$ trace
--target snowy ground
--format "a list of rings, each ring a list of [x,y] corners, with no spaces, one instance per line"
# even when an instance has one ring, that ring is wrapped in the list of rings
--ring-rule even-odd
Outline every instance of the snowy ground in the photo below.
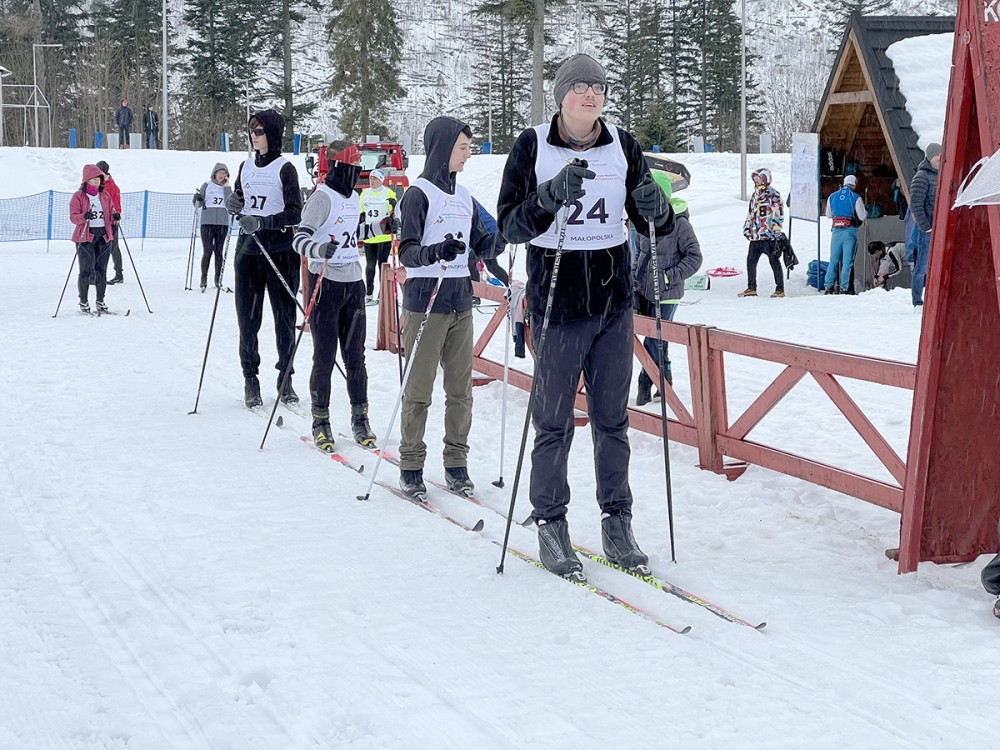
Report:
[[[369,503],[355,501],[368,482],[302,445],[308,422],[282,409],[285,424],[257,451],[266,421],[243,409],[232,296],[222,298],[198,415],[190,417],[214,296],[182,291],[187,241],[146,240],[144,252],[131,247],[154,314],[148,314],[126,259],[126,284],[108,288],[109,305],[132,315],[92,319],[75,313],[72,287],[57,319],[51,318],[73,253],[69,242],[0,245],[5,310],[0,325],[0,391],[7,396],[0,420],[0,748],[154,749],[743,747],[748,748],[960,748],[995,743],[996,623],[977,576],[986,558],[965,567],[922,565],[918,574],[900,577],[882,552],[898,544],[898,515],[754,466],[735,483],[697,469],[694,450],[671,445],[678,563],[669,563],[660,442],[641,433],[632,436],[636,534],[662,576],[768,627],[756,633],[610,571],[588,567],[590,578],[691,632],[677,636],[514,558],[496,575],[502,519],[448,495],[437,500],[462,521],[486,520],[481,536],[467,533],[376,488]],[[737,299],[746,276],[716,280],[710,292],[690,294],[677,319],[825,348],[913,362],[921,324],[905,290],[830,298],[805,288],[803,265],[787,284],[788,299]],[[803,383],[755,432],[761,440],[878,477],[878,463],[818,389]],[[744,266],[738,156],[693,154],[685,159],[694,177],[687,197],[709,267]],[[504,492],[491,486],[498,473],[502,386],[477,388],[470,470],[484,498],[494,509],[506,507],[527,394],[510,392]],[[222,154],[105,152],[122,189],[193,190]],[[89,152],[0,149],[1,196],[74,187]],[[600,547],[589,431],[580,429],[573,454],[571,524],[575,542]],[[846,387],[904,456],[911,394],[848,381]],[[394,356],[368,351],[372,426],[382,436],[399,384]],[[727,357],[731,415],[751,401],[772,366]],[[494,203],[503,158],[476,157],[462,178],[487,205]],[[441,397],[428,419],[429,477],[444,478],[436,451],[443,429]],[[273,399],[273,333],[267,315],[261,336],[265,397]],[[772,167],[782,192],[790,181],[787,155],[750,161]],[[813,226],[796,223],[798,256],[815,256]],[[683,351],[672,349],[679,394],[690,405]],[[343,381],[334,379],[334,420],[347,428]],[[305,394],[311,341],[299,352],[296,385]],[[534,533],[514,527],[513,544],[533,551]],[[343,442],[346,456],[372,465],[373,460]],[[758,288],[772,291],[765,263]],[[502,358],[501,336],[490,350]]]

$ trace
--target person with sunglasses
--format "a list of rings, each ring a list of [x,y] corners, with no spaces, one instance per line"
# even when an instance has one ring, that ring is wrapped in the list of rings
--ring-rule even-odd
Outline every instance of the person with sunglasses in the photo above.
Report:
[[[374,447],[376,439],[368,422],[367,376],[364,347],[366,336],[365,285],[361,269],[358,233],[364,219],[354,187],[361,172],[361,155],[358,147],[341,139],[326,146],[326,156],[329,167],[324,179],[307,201],[293,241],[294,250],[308,260],[310,296],[317,283],[321,284],[309,319],[314,349],[310,384],[313,440],[316,448],[331,452],[336,449],[330,419],[331,379],[336,360],[338,343],[344,359],[353,434],[356,442],[365,447]]]
[[[673,230],[673,213],[666,195],[652,179],[639,143],[626,130],[606,124],[601,116],[608,92],[605,70],[594,58],[576,53],[557,69],[553,90],[558,111],[551,121],[521,132],[506,162],[498,200],[498,218],[501,232],[509,243],[526,243],[527,297],[536,362],[532,419],[535,431],[529,494],[538,531],[541,563],[558,575],[583,578],[582,564],[572,549],[566,517],[570,499],[567,466],[574,430],[574,401],[582,372],[585,384],[593,439],[597,494],[605,553],[610,560],[630,569],[646,568],[649,559],[636,544],[631,527],[632,494],[629,483],[628,399],[633,359],[633,288],[625,219],[645,235],[652,220],[657,240]],[[562,251],[544,347],[539,345],[557,251]]]
[[[239,352],[245,383],[245,403],[248,408],[257,408],[263,405],[257,374],[259,367],[258,334],[262,321],[264,293],[266,289],[273,315],[278,357],[276,365],[278,388],[286,367],[290,367],[295,337],[296,299],[287,292],[261,251],[266,251],[293,293],[297,292],[300,278],[300,262],[292,247],[293,228],[301,219],[302,199],[296,168],[281,155],[284,118],[272,108],[257,113],[249,119],[248,130],[254,154],[240,165],[232,192],[226,200],[226,209],[239,216],[240,230],[233,263],[235,300],[239,333]],[[284,389],[277,397],[284,403],[295,404],[300,399],[292,389],[291,370]]]

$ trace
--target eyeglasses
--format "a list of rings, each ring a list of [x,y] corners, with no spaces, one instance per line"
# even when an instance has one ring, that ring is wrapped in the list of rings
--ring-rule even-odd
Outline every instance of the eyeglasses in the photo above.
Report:
[[[250,130],[251,135],[262,136],[266,133],[265,129],[261,127],[257,127]]]
[[[596,95],[606,95],[607,87],[606,83],[590,83],[579,81],[572,84],[572,88],[573,92],[579,95],[585,94],[588,89],[592,89]]]

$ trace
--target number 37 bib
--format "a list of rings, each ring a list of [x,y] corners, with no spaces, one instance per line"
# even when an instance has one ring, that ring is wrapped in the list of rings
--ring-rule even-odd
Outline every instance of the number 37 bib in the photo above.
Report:
[[[608,127],[613,143],[579,152],[548,143],[549,123],[535,127],[538,142],[535,169],[537,184],[553,179],[570,159],[585,158],[590,170],[596,173],[596,178],[584,180],[585,196],[560,210],[548,231],[535,238],[531,244],[546,248],[558,248],[562,222],[568,209],[569,217],[566,227],[565,250],[599,250],[623,244],[626,240],[625,221],[626,178],[628,167],[620,142],[617,127]]]

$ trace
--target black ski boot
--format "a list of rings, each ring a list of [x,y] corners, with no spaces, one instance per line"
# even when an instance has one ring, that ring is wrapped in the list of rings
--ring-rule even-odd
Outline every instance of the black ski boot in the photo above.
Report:
[[[631,526],[632,517],[630,512],[602,513],[602,539],[604,551],[608,560],[630,570],[634,570],[647,576],[650,572],[648,565],[648,556],[641,551],[634,537]]]
[[[426,499],[426,487],[423,481],[422,474],[422,469],[414,470],[401,470],[400,471],[399,485],[404,494],[411,499],[423,503]]]
[[[121,274],[117,274],[106,282],[107,285],[112,285],[119,284],[123,283],[123,277]]]
[[[202,276],[200,282],[200,288],[203,294],[206,290],[207,286],[207,278],[206,276]]]
[[[109,309],[104,300],[97,300],[96,305],[96,309],[98,314],[107,313]]]
[[[644,370],[641,369],[638,380],[638,390],[636,402],[636,406],[643,406],[649,403],[651,399],[652,380]]]
[[[291,376],[290,373],[284,384],[283,390],[280,376],[277,382],[278,396],[281,402],[287,405],[299,404],[299,398],[292,387]]]
[[[360,404],[351,406],[352,430],[355,441],[360,445],[367,448],[371,448],[375,447],[376,441],[376,436],[372,431],[367,417],[368,409],[368,404]]]
[[[260,393],[260,386],[257,376],[245,377],[245,404],[248,409],[260,408],[263,404]]]
[[[470,478],[466,467],[445,467],[445,474],[447,486],[450,491],[460,495],[470,496],[475,488],[474,484]]]
[[[546,569],[557,575],[585,582],[586,577],[583,571],[583,565],[573,550],[568,531],[568,522],[564,516],[550,520],[538,520],[537,524],[540,556],[540,560]]]
[[[329,411],[322,411],[313,409],[312,435],[315,446],[321,450],[332,453],[335,449],[335,443],[329,418]]]
[[[79,303],[80,312],[86,314],[91,314],[91,309],[88,301],[84,300]]]

